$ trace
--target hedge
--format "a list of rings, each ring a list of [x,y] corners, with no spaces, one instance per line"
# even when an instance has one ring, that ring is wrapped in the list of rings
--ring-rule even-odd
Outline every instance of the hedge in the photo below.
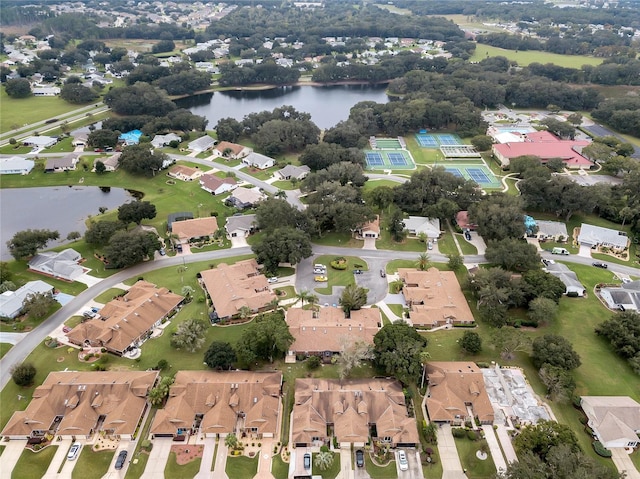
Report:
[[[598,441],[593,441],[592,445],[596,453],[601,456],[606,458],[610,458],[612,455],[611,451],[607,449]]]

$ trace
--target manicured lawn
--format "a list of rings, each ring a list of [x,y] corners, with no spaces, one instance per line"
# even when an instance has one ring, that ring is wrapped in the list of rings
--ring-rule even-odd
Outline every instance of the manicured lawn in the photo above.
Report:
[[[411,251],[422,252],[426,251],[426,244],[421,242],[416,237],[406,237],[400,242],[395,242],[387,228],[387,224],[383,215],[381,215],[381,230],[379,239],[376,242],[376,249],[382,249],[400,251]]]
[[[452,236],[451,232],[447,230],[441,236],[438,240],[438,248],[441,254],[446,254],[444,255],[453,254],[459,254],[459,251]]]
[[[240,479],[251,479],[257,474],[258,461],[258,457],[250,458],[246,456],[240,456],[236,457],[228,456],[226,463],[226,468],[225,470],[229,478]],[[171,477],[186,477],[184,476],[168,476]]]
[[[399,317],[403,318],[403,306],[400,304],[388,304],[389,309]]]
[[[39,326],[46,318],[62,307],[59,303],[55,302],[52,305],[42,318],[34,318],[30,316],[26,316],[23,320],[19,321],[6,323],[2,322],[0,324],[0,331],[5,332],[27,332],[32,330]]]
[[[472,441],[466,438],[454,438],[460,459],[463,467],[467,472],[467,476],[472,479],[489,479],[494,477],[496,470],[492,457],[489,453],[487,459],[483,461],[477,458],[476,453],[483,445],[487,446],[486,440],[482,440]]]
[[[324,234],[321,238],[314,237],[312,241],[315,244],[326,246],[337,246],[351,248],[362,248],[364,241],[353,238],[350,233],[340,233],[330,232]]]
[[[504,49],[478,43],[475,50],[470,59],[473,62],[478,62],[488,57],[503,56],[512,61],[516,61],[519,66],[525,66],[535,62],[543,64],[551,63],[565,67],[578,69],[585,65],[591,65],[596,66],[601,64],[604,59],[594,57],[579,55],[568,55],[556,54],[543,51],[517,51]]]
[[[324,287],[324,283],[318,283],[319,287],[313,289],[320,294],[331,294],[333,286],[345,286],[356,283],[355,282],[353,271],[355,269],[359,269],[367,271],[368,267],[366,262],[360,258],[351,256],[344,257],[347,261],[347,268],[344,270],[339,270],[332,268],[330,264],[336,257],[328,255],[324,255],[314,259],[314,264],[325,264],[327,267],[327,272],[326,274],[328,281]]]
[[[474,255],[478,254],[477,247],[467,241],[462,234],[456,234],[460,248],[462,251],[463,255]]]
[[[1,358],[11,349],[13,345],[9,343],[0,343],[0,358]]]
[[[387,263],[386,270],[387,274],[392,274],[396,273],[399,268],[416,268],[416,262],[419,256],[416,256],[416,260],[392,260]]]
[[[385,466],[379,466],[373,463],[368,453],[365,451],[365,469],[372,479],[393,479],[397,478],[397,470],[396,466],[395,461],[391,461]]]
[[[248,167],[243,169],[243,171],[255,178],[264,181],[271,178],[274,172],[279,170],[282,168],[276,165],[276,166],[263,170],[258,169],[253,167]]]
[[[178,465],[176,461],[176,454],[172,451],[169,455],[165,469],[165,477],[186,478],[193,478],[199,471],[202,458],[195,459],[183,465]]]
[[[119,288],[111,288],[94,298],[95,301],[101,303],[105,304],[121,294],[125,293],[125,291]]]
[[[400,183],[393,181],[381,179],[369,179],[363,187],[363,191],[371,190],[381,186],[386,186],[392,188],[399,185]]]
[[[56,290],[64,292],[72,295],[76,295],[83,291],[88,287],[85,284],[77,282],[70,283],[65,281],[55,279],[28,270],[28,262],[23,260],[21,261],[9,261],[7,264],[7,268],[11,273],[13,278],[12,280],[17,286],[21,286],[30,281],[40,280],[44,281],[53,286]]]
[[[442,464],[439,455],[437,446],[430,446],[433,451],[432,456],[432,463],[423,464],[422,468],[425,479],[442,479],[443,469]]]
[[[315,458],[318,453],[313,453],[312,464],[312,472],[314,476],[317,475],[321,476],[324,479],[333,479],[337,477],[340,472],[340,456],[338,453],[334,453],[334,460],[331,466],[327,470],[322,471],[316,467],[315,462]]]
[[[279,300],[288,300],[294,298],[296,295],[295,288],[292,286],[285,286],[287,287],[279,288],[275,288],[286,294],[280,295],[278,297]]]
[[[4,132],[10,131],[14,125],[21,126],[54,117],[74,110],[83,107],[79,105],[70,104],[58,97],[38,97],[32,96],[27,98],[19,99],[12,98],[7,95],[3,87],[0,91],[0,130]]]
[[[272,186],[273,186],[282,190],[294,190],[298,188],[299,188],[300,182],[297,182],[295,186],[291,181],[287,180],[279,180],[272,183],[271,182]]]
[[[107,473],[116,450],[93,451],[91,446],[84,446],[72,473],[72,479],[99,479]]]
[[[635,452],[630,455],[632,456],[630,456],[637,470],[638,469],[640,472],[640,449],[638,448],[636,448]]]
[[[275,479],[288,479],[289,463],[284,462],[279,454],[272,457],[272,465],[271,472]]]
[[[11,476],[12,479],[40,479],[44,476],[57,450],[58,446],[51,445],[38,452],[33,452],[28,449],[24,449],[13,470]]]
[[[13,155],[26,154],[32,151],[32,147],[28,146],[19,146],[22,144],[19,142],[14,145],[8,144],[4,146],[0,147],[0,154],[6,154]]]

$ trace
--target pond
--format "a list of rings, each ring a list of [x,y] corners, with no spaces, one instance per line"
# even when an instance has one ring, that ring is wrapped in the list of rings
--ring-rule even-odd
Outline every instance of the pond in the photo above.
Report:
[[[77,231],[82,234],[86,229],[85,222],[89,215],[96,216],[100,214],[99,208],[113,209],[133,198],[128,191],[120,188],[108,188],[73,186],[57,186],[55,187],[23,188],[0,189],[0,260],[6,261],[11,259],[6,243],[16,232],[27,229],[46,229],[57,230],[60,234],[61,240],[57,242],[50,242],[48,246],[52,247],[66,242],[66,236],[73,231]]]
[[[284,105],[292,105],[297,111],[311,113],[311,119],[320,129],[327,129],[348,118],[351,107],[362,101],[373,101],[377,103],[386,103],[390,100],[386,94],[387,85],[364,85],[300,86],[287,86],[264,90],[248,90],[215,92],[202,94],[180,99],[174,102],[180,107],[188,109],[194,114],[203,116],[209,120],[208,128],[213,130],[220,119],[230,117],[240,121],[247,115],[254,112],[269,111]]]

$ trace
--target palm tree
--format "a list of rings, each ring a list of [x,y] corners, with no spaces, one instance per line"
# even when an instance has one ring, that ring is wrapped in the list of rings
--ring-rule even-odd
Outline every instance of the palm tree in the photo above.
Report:
[[[318,296],[313,294],[309,294],[307,298],[307,301],[309,305],[311,305],[313,310],[316,310],[316,306],[319,302],[319,300]]]
[[[187,285],[183,286],[180,293],[188,299],[192,296],[194,292],[194,288],[190,286]]]
[[[301,307],[303,307],[305,301],[309,301],[309,299],[311,295],[307,290],[301,290],[296,296],[301,303]]]
[[[278,308],[279,304],[279,300],[276,298],[275,298],[269,302],[268,306],[270,309],[275,311]]]
[[[233,433],[226,435],[224,442],[226,446],[231,449],[235,449],[238,445],[238,441],[237,436]]]
[[[241,319],[245,319],[251,314],[251,310],[250,308],[246,306],[242,306],[239,310],[239,315]]]
[[[426,253],[421,253],[417,261],[416,265],[419,271],[426,271],[430,266],[430,259],[428,254]]]
[[[323,472],[332,466],[334,459],[334,454],[328,451],[324,451],[317,454],[314,459],[314,465]]]

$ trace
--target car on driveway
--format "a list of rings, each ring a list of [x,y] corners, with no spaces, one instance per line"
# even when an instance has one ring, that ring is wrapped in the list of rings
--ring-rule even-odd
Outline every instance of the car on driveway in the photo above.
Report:
[[[408,461],[406,454],[404,450],[398,450],[397,455],[399,467],[401,471],[407,471],[409,466]]]
[[[363,271],[359,269],[355,269],[354,271],[353,269],[353,273],[358,275],[363,273]]]
[[[119,453],[115,465],[115,470],[119,470],[123,468],[127,457],[127,452],[128,451],[124,450]]]
[[[608,268],[608,265],[606,263],[600,262],[595,262],[591,264],[595,267],[606,269]]]
[[[326,276],[322,275],[317,275],[319,276],[315,276],[314,279],[315,282],[324,282],[328,281],[328,278]]]
[[[67,460],[71,461],[75,460],[81,448],[81,444],[79,443],[74,443],[70,449],[67,456]]]
[[[276,277],[269,277],[271,278],[267,278],[269,279],[267,280],[269,284],[277,283],[278,282],[278,278]]]
[[[305,453],[303,459],[303,463],[305,471],[306,470],[310,470],[311,468],[311,454],[309,453]]]
[[[355,453],[357,467],[364,467],[364,453],[362,450],[358,449]]]

